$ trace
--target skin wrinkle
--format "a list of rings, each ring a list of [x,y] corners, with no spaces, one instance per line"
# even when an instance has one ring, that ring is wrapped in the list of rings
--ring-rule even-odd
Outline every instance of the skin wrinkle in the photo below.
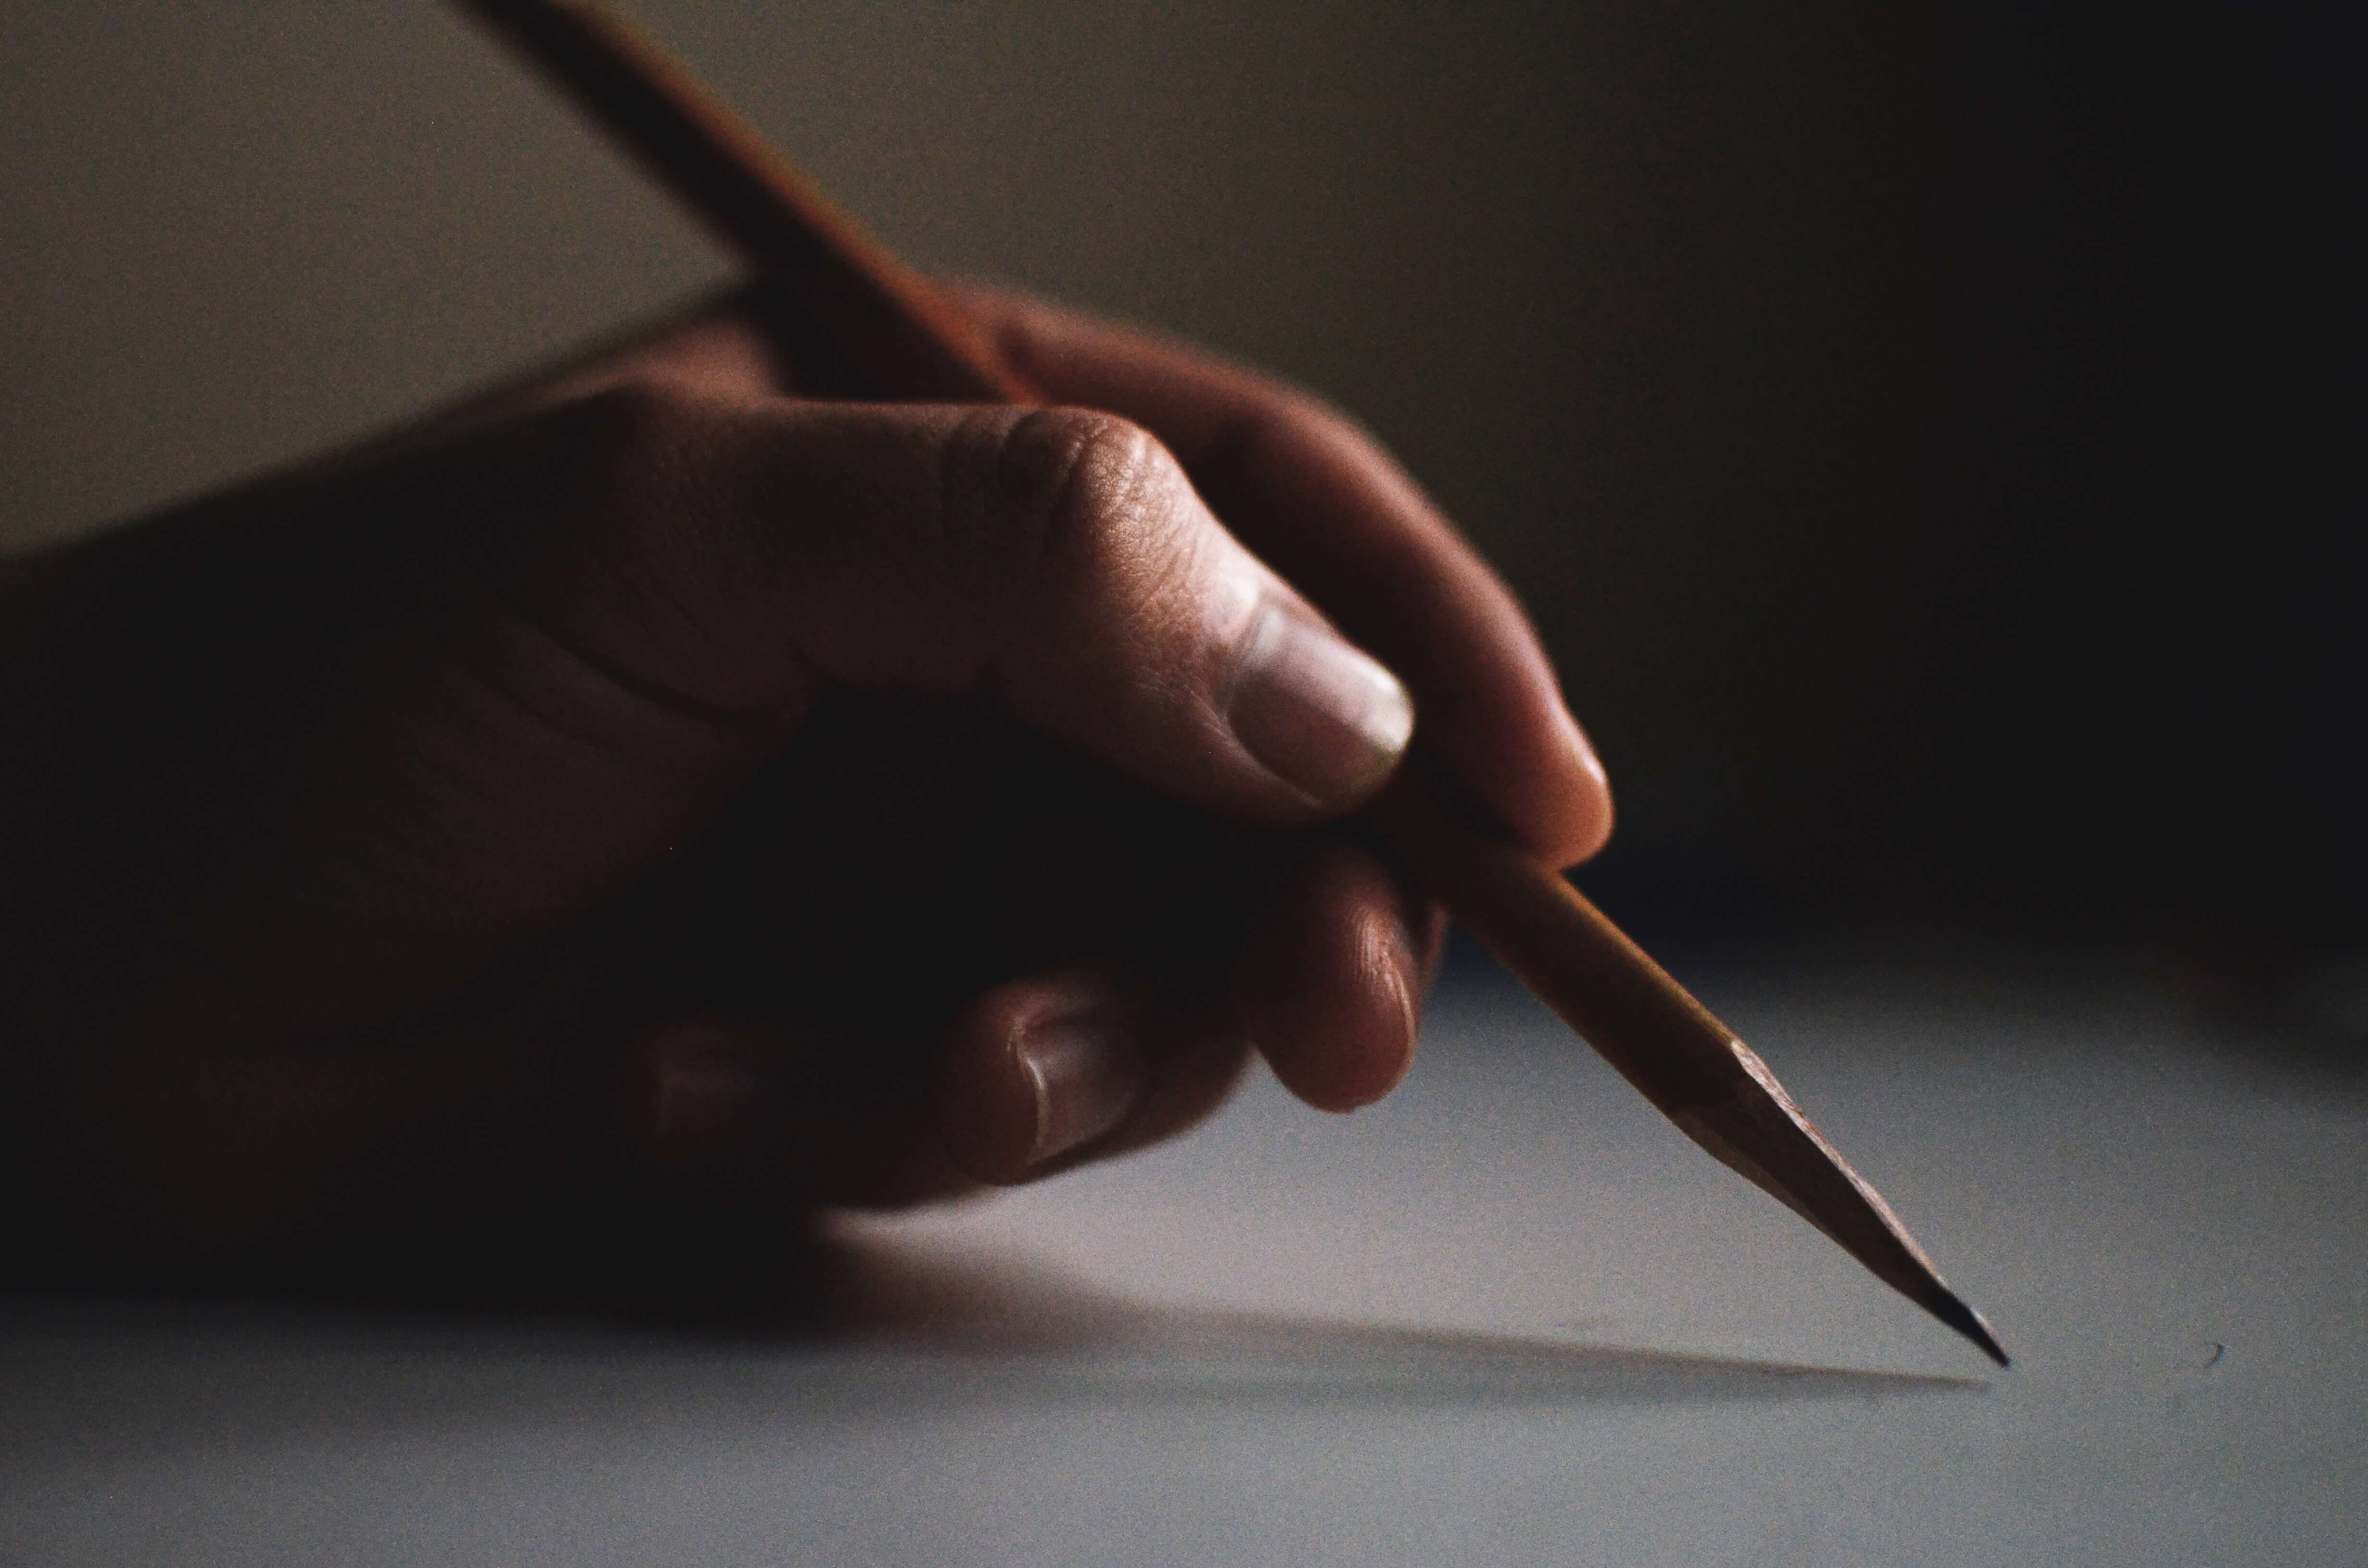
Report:
[[[1369,582],[1388,584],[1394,603],[1446,617],[1419,589],[1435,578],[1443,564],[1460,564],[1459,551],[1440,549],[1443,544],[1460,544],[1460,538],[1394,464],[1375,470],[1362,456],[1379,449],[1367,426],[1315,395],[1242,367],[1222,364],[1202,373],[1224,377],[1243,403],[1171,444],[1196,483],[1208,476],[1228,474],[1236,488],[1272,493],[1290,488],[1311,466],[1293,458],[1315,457],[1321,468],[1344,468],[1384,483],[1397,505],[1388,509],[1401,528],[1358,539],[1360,574]],[[1058,334],[1039,331],[1029,301],[985,295],[999,344],[1036,380],[1053,380],[1063,360]],[[1509,608],[1518,603],[1502,585],[1492,585]],[[1474,591],[1474,584],[1462,582],[1458,593]]]
[[[1075,527],[1080,488],[1097,434],[1071,412],[1039,408],[1011,418],[1007,411],[981,409],[971,412],[943,447],[938,517],[951,556],[967,563],[962,580],[949,585],[950,593],[984,609],[970,649],[947,661],[963,671],[949,682],[954,690],[972,691],[988,686],[1031,619],[1028,614],[1062,534]],[[959,470],[965,461],[983,462],[990,481],[984,488],[962,483]],[[979,495],[994,498],[977,508],[962,506],[957,499]],[[956,527],[955,518],[964,511],[976,511],[966,530]],[[985,580],[996,582],[992,595],[976,591]],[[1059,453],[1048,466],[1043,460],[1056,446]]]
[[[860,606],[871,602],[882,579],[907,585],[922,580],[929,564],[927,551],[895,528],[866,531],[826,506],[801,507],[789,499],[846,479],[842,473],[808,472],[801,425],[818,417],[813,408],[768,405],[759,412],[734,411],[744,426],[735,457],[736,483],[718,508],[744,546],[737,574],[720,570],[716,596],[729,604],[753,585],[755,603],[735,605],[735,612],[778,637],[781,653],[797,663],[812,688],[809,702],[833,684],[935,687],[912,669],[871,670],[862,666],[877,653],[834,644],[845,633],[835,614],[850,597]],[[887,494],[869,497],[869,509],[894,513],[901,497]],[[881,439],[881,427],[858,424],[848,436],[859,442]],[[839,514],[857,515],[867,507],[838,507]]]
[[[1097,438],[1107,441],[1122,435],[1128,450],[1114,465],[1125,478],[1098,513],[1113,521],[1099,529],[1069,528],[1105,547],[1099,565],[1126,585],[1115,600],[1137,608],[1119,632],[1132,655],[1151,653],[1165,643],[1157,629],[1199,619],[1206,635],[1195,642],[1209,662],[1201,668],[1176,668],[1167,659],[1136,656],[1122,660],[1123,677],[1135,693],[1163,707],[1192,709],[1205,738],[1236,754],[1245,765],[1268,772],[1241,751],[1227,717],[1253,628],[1263,608],[1281,597],[1264,585],[1227,597],[1220,624],[1212,625],[1201,592],[1212,584],[1257,583],[1262,574],[1245,559],[1224,559],[1241,549],[1222,528],[1201,526],[1206,515],[1183,469],[1158,440],[1132,423],[1097,415]],[[1076,463],[1081,472],[1093,460],[1092,451],[1083,451]],[[1049,617],[1022,624],[1053,625]],[[1127,548],[1110,551],[1112,540]]]
[[[1181,485],[1201,511],[1203,477],[1234,468],[1236,479],[1267,480],[1269,491],[1283,490],[1297,473],[1290,460],[1295,453],[1320,452],[1322,463],[1363,471],[1354,458],[1370,441],[1364,426],[1313,394],[1220,361],[1201,373],[1227,381],[1240,405],[1184,432],[1170,428],[1171,444],[1159,449],[1175,464]],[[1386,573],[1395,597],[1420,604],[1439,563],[1425,553],[1451,555],[1462,548],[1460,537],[1431,511],[1409,481],[1391,470],[1400,511],[1412,511],[1427,526],[1418,533],[1360,540],[1360,574],[1369,580]],[[1238,753],[1227,715],[1264,603],[1273,603],[1319,626],[1336,624],[1277,581],[1243,606],[1236,620],[1214,643],[1231,655],[1209,687],[1208,733]],[[1029,302],[982,292],[973,305],[985,312],[999,349],[1030,379],[1057,383],[1063,357],[1057,334],[1039,333]],[[1219,516],[1219,527],[1266,574],[1273,570],[1251,538],[1238,538],[1230,520]],[[1304,807],[1317,803],[1295,785],[1278,780]],[[1445,693],[1412,690],[1418,701],[1437,702]],[[1269,772],[1242,751],[1238,760]],[[1290,576],[1292,562],[1275,562]]]
[[[1233,745],[1227,714],[1247,641],[1246,633],[1267,596],[1261,592],[1232,596],[1241,607],[1227,606],[1224,625],[1209,613],[1194,585],[1236,580],[1232,562],[1207,559],[1226,552],[1224,540],[1195,527],[1177,485],[1167,486],[1167,504],[1146,513],[1139,528],[1145,537],[1157,530],[1162,547],[1140,551],[1120,564],[1130,579],[1128,598],[1144,606],[1148,613],[1129,628],[1130,656],[1124,666],[1130,685],[1145,699],[1163,707],[1190,708],[1200,715],[1205,733]],[[1148,627],[1201,619],[1206,635],[1196,642],[1214,669],[1176,667],[1167,660],[1148,656],[1159,641]],[[1180,563],[1173,570],[1162,570],[1169,562]]]
[[[1286,435],[1297,420],[1310,415],[1335,423],[1338,436],[1372,437],[1361,423],[1307,390],[1225,360],[1204,368],[1224,374],[1245,402],[1178,441],[1172,434],[1167,444],[1188,473],[1221,466],[1237,448],[1250,447],[1270,426]],[[996,347],[1030,380],[1043,382],[1063,381],[1058,331],[1039,330],[1034,301],[983,290],[979,300],[992,313]]]
[[[705,710],[680,703],[633,680],[629,674],[598,663],[543,619],[505,619],[495,635],[510,647],[479,649],[454,661],[456,673],[537,728],[581,749],[650,773],[670,766],[671,760],[648,756],[652,738],[669,735],[676,743],[723,740],[733,731],[768,728],[778,721],[779,709]],[[603,693],[622,699],[597,717],[588,710],[602,704]],[[547,687],[547,697],[529,693],[529,685]],[[638,732],[627,739],[613,732],[630,727]]]
[[[1247,479],[1289,479],[1298,472],[1288,460],[1293,450],[1313,446],[1333,461],[1381,445],[1366,425],[1305,389],[1220,361],[1245,403],[1193,433],[1189,440],[1169,439],[1161,449],[1176,462],[1186,483],[1198,494],[1198,475],[1235,466]],[[1029,301],[985,293],[996,347],[1022,374],[1036,381],[1053,381],[1061,358],[1054,334],[1039,331]],[[1360,540],[1360,551],[1378,551],[1400,566],[1406,581],[1417,582],[1436,570],[1440,562],[1424,557],[1421,547],[1437,540],[1399,539],[1385,533],[1380,540]],[[1417,509],[1431,534],[1450,533],[1423,503]],[[1419,498],[1411,483],[1392,470],[1390,478],[1412,498]],[[1222,527],[1237,533],[1233,520],[1219,517]],[[1312,422],[1317,428],[1304,433],[1299,427]]]
[[[542,642],[564,660],[653,712],[704,728],[727,731],[796,720],[810,709],[823,677],[809,665],[796,673],[803,678],[782,683],[791,690],[772,699],[738,704],[710,702],[677,686],[649,678],[595,651],[544,608],[530,602],[513,607],[504,624],[525,635]],[[687,621],[691,614],[687,608],[680,613]]]
[[[744,472],[747,449],[762,450],[774,433],[746,428],[754,424],[740,409],[663,378],[612,386],[579,406],[594,423],[584,437],[599,480],[590,493],[615,497],[602,508],[609,538],[618,544],[606,573],[578,570],[567,585],[577,592],[605,580],[632,591],[598,594],[596,608],[638,624],[629,644],[666,653],[686,670],[683,680],[637,673],[593,653],[577,639],[564,639],[595,667],[611,669],[619,681],[694,713],[702,710],[737,717],[806,706],[820,678],[813,661],[775,616],[734,605],[735,584],[781,582],[783,549],[768,540],[794,530],[780,527],[773,508],[745,506],[745,500],[787,488]],[[782,631],[758,658],[729,629],[736,623]],[[727,693],[752,665],[770,692],[736,698]],[[730,526],[750,513],[765,518],[761,526]],[[600,555],[577,548],[584,566],[598,566]],[[685,656],[688,643],[703,647],[706,656]],[[706,681],[689,672],[704,667]]]
[[[568,700],[541,701],[472,660],[452,665],[457,727],[474,739],[447,757],[422,747],[414,776],[423,786],[393,791],[391,801],[415,802],[406,816],[455,848],[484,842],[489,826],[518,817],[524,828],[506,835],[503,888],[575,888],[565,904],[595,904],[630,884],[652,847],[643,844],[619,845],[612,870],[592,879],[566,873],[569,861],[580,858],[580,837],[611,814],[604,798],[619,792],[643,791],[679,772],[679,738],[673,747],[630,741],[586,718],[567,722],[578,705]],[[388,835],[393,854],[376,869],[380,882],[418,881],[401,874],[410,861],[445,869],[470,861],[445,849],[418,850],[406,835]],[[693,738],[729,747],[735,737],[649,700],[589,666],[575,665],[622,697],[632,710],[696,726]],[[553,774],[568,778],[575,787],[564,793],[544,792],[526,813],[518,812],[512,778]],[[495,930],[527,925],[552,913],[535,901],[511,896],[486,924]],[[416,888],[412,901],[418,915],[449,909],[451,890],[431,882]],[[471,903],[485,903],[496,891],[480,873],[470,881]],[[512,720],[488,722],[464,710],[483,703]],[[487,735],[507,735],[502,756],[479,752]],[[538,759],[519,767],[507,754],[549,753],[553,767]],[[762,761],[762,751],[742,742],[746,773]],[[474,756],[478,766],[463,771],[452,762]],[[574,657],[556,642],[545,642],[564,661]],[[450,820],[453,812],[483,821]],[[700,819],[687,809],[686,825]]]
[[[751,576],[786,589],[791,609],[770,616],[817,677],[865,689],[910,688],[952,695],[985,689],[1037,619],[1034,611],[1059,535],[1099,530],[1077,525],[1090,499],[1081,488],[1098,435],[1087,423],[1102,417],[1064,410],[1037,410],[1014,418],[1010,410],[979,407],[938,436],[934,505],[917,523],[869,534],[844,528],[826,533],[801,517],[781,530],[787,549],[762,553]],[[883,636],[865,607],[917,598],[893,637]],[[876,438],[910,439],[884,425],[865,433]],[[880,509],[900,510],[901,496],[881,496]],[[795,488],[768,481],[756,493]],[[849,612],[864,618],[852,631],[844,619]]]
[[[1075,597],[1076,584],[1092,582],[1096,568],[1112,564],[1112,542],[1135,543],[1145,514],[1143,500],[1155,472],[1156,446],[1145,431],[1110,416],[1058,409],[1031,410],[1008,428],[997,455],[997,479],[1020,477],[1030,446],[1044,441],[1043,431],[1066,437],[1052,485],[1029,481],[1042,495],[1019,508],[1028,547],[1006,603],[1004,623],[993,635],[983,665],[1001,686],[1012,658],[1024,655],[1030,638],[1064,620],[1055,607]],[[1121,570],[1143,558],[1118,556]],[[996,493],[1021,487],[997,483]]]
[[[438,880],[422,883],[413,867],[447,869],[470,858],[452,854],[484,839],[486,824],[507,821],[516,811],[513,755],[535,753],[546,743],[578,756],[567,771],[579,778],[582,759],[627,760],[630,748],[595,734],[589,723],[568,724],[562,719],[570,703],[536,701],[495,673],[500,665],[518,661],[461,656],[430,665],[405,710],[427,709],[425,725],[415,725],[407,713],[390,714],[392,737],[415,736],[384,754],[373,744],[364,749],[393,770],[386,785],[377,790],[380,849],[356,881],[365,887],[411,886],[416,913],[451,908],[451,890]],[[536,801],[529,822],[564,840],[569,835],[552,819],[559,803],[546,796]],[[637,705],[651,706],[596,669],[594,676]],[[535,637],[541,630],[523,621],[506,621],[505,628]],[[491,924],[497,929],[530,916],[511,910]],[[507,834],[506,849],[513,854],[528,841],[526,835]],[[482,750],[487,737],[504,737],[504,750],[490,755]],[[480,877],[470,890],[480,898],[491,891]],[[540,857],[560,866],[570,857],[564,852]],[[484,718],[487,706],[517,722]],[[546,637],[545,644],[567,657],[564,645]]]

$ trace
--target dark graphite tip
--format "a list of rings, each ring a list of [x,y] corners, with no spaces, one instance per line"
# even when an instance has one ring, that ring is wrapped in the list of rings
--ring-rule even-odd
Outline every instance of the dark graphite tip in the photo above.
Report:
[[[1973,1343],[2001,1368],[2008,1368],[2011,1361],[1992,1330],[1980,1314],[1948,1290],[1936,1283],[1922,1302],[1935,1316]]]

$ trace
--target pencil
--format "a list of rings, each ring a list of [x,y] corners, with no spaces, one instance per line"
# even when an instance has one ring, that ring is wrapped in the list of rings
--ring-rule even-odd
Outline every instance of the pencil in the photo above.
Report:
[[[1419,754],[1398,772],[1365,813],[1386,845],[1439,902],[1696,1143],[1808,1221],[1873,1272],[1969,1340],[2003,1368],[2009,1360],[1985,1320],[1950,1289],[1887,1204],[1814,1127],[1763,1062],[1561,876],[1474,815],[1451,780],[1435,779]],[[1044,402],[964,315],[825,199],[794,167],[647,40],[591,0],[458,0],[530,58],[632,156],[757,271],[782,279],[801,312],[881,396],[944,401]]]

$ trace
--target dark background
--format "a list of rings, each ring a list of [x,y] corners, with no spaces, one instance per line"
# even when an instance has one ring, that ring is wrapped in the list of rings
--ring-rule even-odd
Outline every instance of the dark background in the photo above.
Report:
[[[892,242],[928,265],[1004,278],[1186,332],[1299,377],[1368,419],[1497,559],[1535,613],[1621,791],[1616,846],[1586,881],[1648,937],[1929,928],[2309,949],[2368,927],[2361,388],[2362,33],[2355,7],[2327,6],[1515,4],[970,5],[643,0],[630,8]],[[13,7],[0,26],[1,542],[52,539],[311,449],[692,296],[724,275],[723,259],[507,58],[433,4],[205,7],[125,1]]]

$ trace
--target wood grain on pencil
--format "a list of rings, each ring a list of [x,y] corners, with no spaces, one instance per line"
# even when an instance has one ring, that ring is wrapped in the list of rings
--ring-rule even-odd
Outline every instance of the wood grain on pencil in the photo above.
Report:
[[[1558,874],[1450,802],[1419,765],[1404,767],[1366,814],[1421,883],[1694,1142],[1806,1219],[1873,1272],[2005,1365],[2008,1358],[1986,1323],[1952,1291],[1882,1199],[1814,1128],[1762,1062]],[[830,204],[779,154],[640,35],[586,0],[460,0],[528,54],[660,182],[759,271],[783,278],[800,309],[882,396],[943,401],[1042,402],[970,320]]]

